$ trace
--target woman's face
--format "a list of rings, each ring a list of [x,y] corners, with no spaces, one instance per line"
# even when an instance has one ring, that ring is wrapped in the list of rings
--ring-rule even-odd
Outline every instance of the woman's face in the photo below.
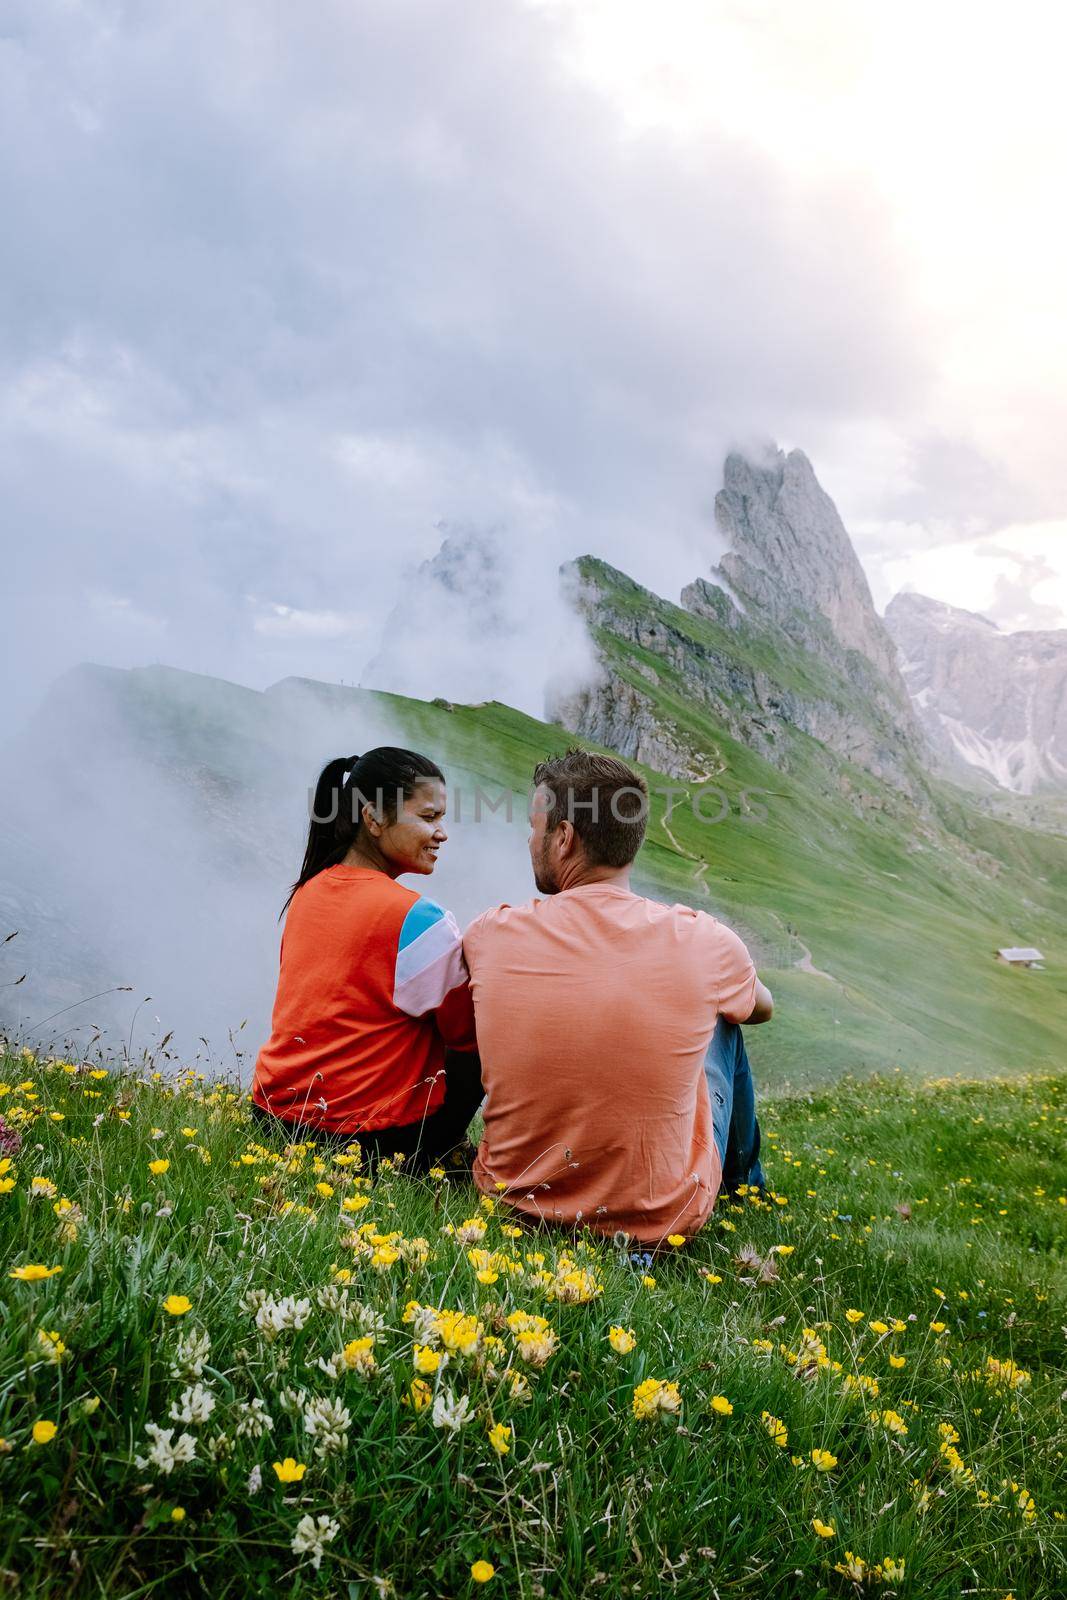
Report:
[[[438,851],[448,836],[443,824],[446,807],[446,787],[442,780],[434,778],[420,779],[412,794],[398,811],[395,822],[386,824],[377,836],[378,847],[396,876],[406,873],[431,874],[436,865]]]

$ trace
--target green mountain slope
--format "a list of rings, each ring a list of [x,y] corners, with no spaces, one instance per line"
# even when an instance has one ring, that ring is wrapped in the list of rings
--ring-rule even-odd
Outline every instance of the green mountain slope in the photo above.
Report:
[[[787,776],[689,710],[688,720],[725,767],[715,782],[730,806],[709,791],[702,802],[705,816],[726,815],[713,825],[702,822],[680,796],[668,821],[666,790],[679,782],[644,767],[653,792],[648,840],[639,858],[638,883],[643,892],[700,906],[734,924],[749,941],[780,1006],[774,1024],[752,1035],[752,1054],[773,1080],[807,1084],[849,1070],[899,1068],[941,1072],[992,1072],[1061,1061],[1067,1044],[1067,842],[974,814],[963,798],[950,801],[983,857],[945,829],[915,851],[916,819],[888,807],[864,819],[825,792],[826,751],[812,744]],[[453,769],[523,786],[534,760],[572,737],[498,705],[452,711],[396,701],[395,710],[416,741],[450,750]],[[1015,971],[993,960],[994,949],[1020,939],[1038,945],[1049,959],[1046,972]],[[665,692],[663,714],[678,717],[682,708]],[[803,969],[809,951],[811,964],[830,977]]]

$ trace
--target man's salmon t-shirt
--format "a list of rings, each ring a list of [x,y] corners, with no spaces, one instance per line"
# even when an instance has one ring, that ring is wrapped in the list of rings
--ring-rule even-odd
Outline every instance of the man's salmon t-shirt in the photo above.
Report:
[[[253,1082],[253,1102],[285,1120],[351,1134],[413,1124],[440,1107],[445,1095],[444,1060],[446,1045],[467,1052],[475,1049],[474,1021],[459,928],[450,912],[377,871],[338,864],[319,873],[297,890],[288,909],[282,938],[279,977],[270,1038],[258,1055]]]
[[[690,1235],[703,1225],[712,1210],[721,1179],[721,1160],[715,1146],[703,1061],[719,1016],[745,1022],[754,1008],[757,976],[742,939],[704,911],[656,903],[616,885],[592,882],[519,907],[501,906],[476,919],[464,936],[487,1102],[474,1176],[480,1189],[535,1217],[656,1243],[674,1232]]]

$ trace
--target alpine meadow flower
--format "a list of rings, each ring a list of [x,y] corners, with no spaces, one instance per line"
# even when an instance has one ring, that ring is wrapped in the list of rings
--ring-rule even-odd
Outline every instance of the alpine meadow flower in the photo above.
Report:
[[[620,1355],[630,1354],[636,1347],[636,1340],[633,1330],[614,1325],[609,1329],[608,1340],[613,1350]]]
[[[489,1428],[488,1438],[491,1447],[500,1457],[508,1454],[511,1448],[512,1430],[510,1426],[499,1421]]]
[[[37,1339],[42,1351],[45,1360],[55,1365],[59,1365],[64,1357],[68,1352],[65,1344],[57,1331],[42,1328],[38,1330]]]
[[[47,1444],[55,1437],[57,1430],[57,1424],[49,1420],[38,1420],[33,1424],[31,1432],[34,1444],[39,1445]]]
[[[838,1458],[826,1449],[813,1448],[810,1453],[810,1459],[818,1472],[827,1473],[833,1470],[838,1464]]]
[[[444,1389],[437,1394],[433,1401],[432,1420],[435,1427],[454,1434],[459,1433],[462,1428],[473,1419],[469,1398],[465,1393],[458,1399],[450,1390]]]
[[[836,1533],[836,1527],[831,1523],[822,1522],[817,1516],[812,1519],[811,1525],[814,1531],[820,1539],[829,1539],[834,1537]]]
[[[185,1388],[179,1399],[171,1404],[168,1414],[169,1418],[176,1422],[192,1425],[201,1425],[208,1421],[216,1405],[215,1396],[199,1382]]]
[[[713,1412],[721,1416],[732,1416],[734,1409],[733,1405],[725,1395],[713,1395],[710,1400],[710,1407]]]
[[[240,1403],[238,1407],[238,1419],[234,1431],[237,1438],[259,1439],[273,1429],[273,1419],[267,1411],[263,1400],[257,1396],[249,1401]]]
[[[433,1399],[432,1391],[424,1379],[416,1377],[412,1380],[407,1394],[402,1397],[402,1403],[409,1404],[417,1413],[430,1405]]]
[[[178,1335],[173,1346],[169,1366],[170,1375],[175,1379],[191,1381],[201,1377],[211,1351],[211,1341],[206,1331],[190,1328],[187,1332]],[[164,1301],[164,1307],[174,1315],[182,1314],[172,1310]],[[172,1296],[171,1300],[184,1301],[186,1297]],[[185,1302],[187,1310],[189,1303]]]
[[[152,1465],[162,1475],[169,1475],[176,1466],[193,1461],[196,1457],[196,1443],[194,1437],[184,1432],[174,1441],[174,1428],[164,1429],[153,1423],[147,1423],[144,1430],[152,1442],[146,1457],[135,1457],[135,1463],[141,1471]]]
[[[164,1311],[171,1316],[177,1317],[185,1314],[191,1309],[192,1303],[190,1299],[183,1295],[172,1293],[166,1297],[162,1303]]]
[[[285,1484],[300,1482],[304,1478],[307,1468],[306,1464],[297,1462],[293,1457],[287,1457],[282,1461],[275,1461],[272,1465],[277,1478],[280,1483]]]
[[[272,1343],[280,1333],[287,1331],[298,1331],[303,1328],[311,1312],[311,1303],[309,1299],[299,1299],[289,1294],[278,1300],[268,1295],[255,1313],[255,1325],[267,1343]]]
[[[788,1431],[782,1420],[767,1411],[762,1411],[761,1416],[761,1422],[768,1435],[775,1444],[781,1448],[785,1448],[788,1443]]]
[[[45,1280],[62,1273],[63,1269],[62,1265],[47,1267],[41,1264],[28,1264],[11,1269],[9,1276],[13,1279],[25,1282],[37,1282]]]
[[[633,1415],[640,1420],[651,1420],[657,1417],[679,1414],[682,1401],[677,1383],[651,1378],[645,1380],[634,1389],[632,1401]]]
[[[315,1397],[307,1401],[304,1410],[304,1426],[306,1433],[317,1441],[315,1453],[321,1460],[332,1453],[339,1453],[346,1448],[352,1419],[346,1407],[339,1401],[324,1397]]]
[[[496,1570],[488,1560],[481,1559],[472,1564],[470,1570],[471,1577],[474,1582],[481,1584],[488,1583],[494,1576]]]
[[[291,1544],[291,1548],[294,1554],[307,1556],[311,1565],[315,1570],[319,1569],[327,1545],[335,1539],[340,1530],[339,1524],[332,1518],[326,1515],[320,1515],[317,1519],[307,1513],[298,1523]]]

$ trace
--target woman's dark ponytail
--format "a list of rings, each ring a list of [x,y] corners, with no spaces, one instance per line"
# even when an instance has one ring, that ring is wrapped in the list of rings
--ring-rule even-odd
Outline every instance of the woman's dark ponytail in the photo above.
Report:
[[[396,747],[378,747],[363,755],[337,758],[328,762],[319,775],[312,803],[308,839],[302,866],[282,909],[283,916],[297,890],[323,870],[341,863],[356,839],[361,825],[363,804],[371,803],[386,820],[394,821],[401,802],[411,796],[419,780],[444,778],[441,770],[428,756]]]

